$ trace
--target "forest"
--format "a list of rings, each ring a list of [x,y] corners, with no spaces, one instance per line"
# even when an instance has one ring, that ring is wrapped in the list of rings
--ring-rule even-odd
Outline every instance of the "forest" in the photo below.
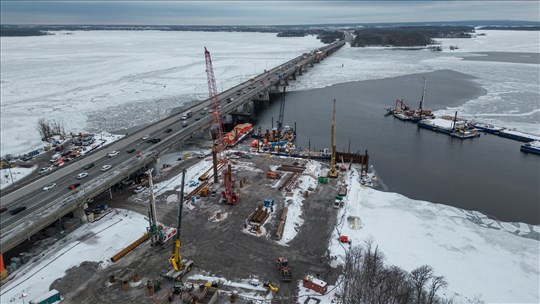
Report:
[[[395,46],[402,47],[425,46],[435,43],[432,38],[471,38],[475,28],[467,26],[409,26],[407,27],[363,28],[354,31],[355,39],[351,42],[351,46],[355,47],[378,46]]]

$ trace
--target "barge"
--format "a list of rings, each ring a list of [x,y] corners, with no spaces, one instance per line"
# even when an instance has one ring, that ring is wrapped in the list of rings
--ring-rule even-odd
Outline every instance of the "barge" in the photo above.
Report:
[[[535,154],[540,155],[540,140],[536,140],[531,142],[522,144],[520,150],[521,152]]]
[[[474,126],[477,130],[496,135],[499,135],[500,131],[505,130],[505,128],[503,127],[499,127],[488,124],[476,123],[478,124],[474,124]]]
[[[513,130],[509,130],[505,129],[506,130],[501,130],[498,135],[500,136],[518,141],[525,142],[530,142],[540,140],[540,137],[533,135]]]

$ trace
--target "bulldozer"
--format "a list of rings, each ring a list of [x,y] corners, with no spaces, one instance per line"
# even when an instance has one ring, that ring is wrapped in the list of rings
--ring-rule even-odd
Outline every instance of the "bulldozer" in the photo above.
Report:
[[[280,275],[281,281],[286,282],[290,282],[292,279],[292,272],[287,259],[283,257],[278,257],[277,260],[276,264],[279,271],[280,271]]]

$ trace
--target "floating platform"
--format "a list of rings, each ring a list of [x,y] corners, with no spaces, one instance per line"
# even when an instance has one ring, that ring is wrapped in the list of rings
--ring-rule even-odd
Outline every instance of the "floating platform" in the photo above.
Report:
[[[521,152],[535,154],[540,155],[540,140],[536,140],[531,142],[522,144],[520,150]]]

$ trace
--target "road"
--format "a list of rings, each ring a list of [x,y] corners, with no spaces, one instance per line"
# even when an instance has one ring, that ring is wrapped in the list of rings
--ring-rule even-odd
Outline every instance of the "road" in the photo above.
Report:
[[[137,163],[130,162],[137,154],[126,152],[131,149],[135,149],[143,155],[156,151],[161,152],[166,150],[175,143],[184,139],[195,132],[208,127],[212,125],[212,113],[207,111],[203,116],[200,111],[206,107],[210,108],[210,101],[207,99],[189,109],[194,114],[186,120],[180,119],[183,113],[179,113],[152,124],[95,152],[71,162],[1,197],[1,205],[7,207],[11,210],[24,205],[27,209],[15,215],[5,212],[0,215],[0,240],[4,244],[4,234],[15,227],[18,222],[36,220],[35,215],[47,205],[73,191],[67,188],[70,184],[77,183],[81,184],[77,191],[82,191],[86,199],[92,199],[91,195],[86,196],[86,185],[103,178],[105,174],[110,175],[115,173],[117,168],[125,166],[129,161],[131,166]],[[314,61],[317,49],[308,56],[300,56],[226,91],[219,94],[222,115],[233,111],[239,106],[273,86],[279,86],[281,79],[289,76],[300,68]],[[159,138],[162,140],[154,145],[141,138],[148,135],[152,138]],[[78,173],[87,172],[88,176],[82,180],[75,179]],[[119,150],[119,154],[111,158],[106,155],[113,150]],[[107,164],[113,167],[105,173],[101,171],[102,166]],[[42,189],[52,183],[56,183],[56,187],[48,191]],[[81,168],[93,162],[95,166],[86,171]],[[336,47],[335,44],[318,49],[323,50]],[[230,98],[234,98],[232,102],[223,102]],[[172,129],[168,134],[164,131],[168,129]],[[183,126],[182,121],[188,122]],[[2,253],[7,249],[2,248]]]

